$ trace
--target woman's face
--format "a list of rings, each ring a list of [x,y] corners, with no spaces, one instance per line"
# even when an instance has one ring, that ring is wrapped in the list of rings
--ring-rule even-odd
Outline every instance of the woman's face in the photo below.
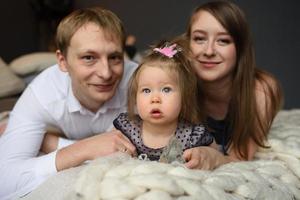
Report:
[[[194,15],[194,19],[191,28],[190,43],[190,47],[194,57],[192,64],[199,78],[200,79],[205,82],[214,82],[225,81],[231,79],[233,70],[236,63],[236,48],[233,39],[226,30],[213,15],[206,11],[200,11]]]

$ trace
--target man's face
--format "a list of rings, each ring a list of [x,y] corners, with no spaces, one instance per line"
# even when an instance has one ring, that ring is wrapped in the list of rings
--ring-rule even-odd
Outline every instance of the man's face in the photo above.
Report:
[[[69,48],[68,46],[67,56],[65,57],[59,52],[57,53],[60,67],[62,71],[68,72],[72,81],[72,89],[75,96],[83,106],[92,111],[95,112],[107,101],[113,97],[123,74],[123,67],[124,63],[123,56],[123,50],[121,41],[118,41],[108,33],[104,32],[100,27],[93,23],[88,23],[76,31],[71,39]]]

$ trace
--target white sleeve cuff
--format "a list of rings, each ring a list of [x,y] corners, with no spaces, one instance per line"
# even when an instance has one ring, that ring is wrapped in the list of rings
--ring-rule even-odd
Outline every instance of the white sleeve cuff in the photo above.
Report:
[[[35,170],[34,170],[36,174],[36,177],[40,177],[47,178],[52,175],[56,173],[57,173],[56,164],[56,157],[57,151],[55,151],[48,154],[44,155],[40,157],[37,157],[37,161],[35,166]]]
[[[58,142],[57,150],[58,148],[58,150],[67,146],[71,145],[71,144],[75,143],[75,140],[66,139],[66,138],[59,137]]]

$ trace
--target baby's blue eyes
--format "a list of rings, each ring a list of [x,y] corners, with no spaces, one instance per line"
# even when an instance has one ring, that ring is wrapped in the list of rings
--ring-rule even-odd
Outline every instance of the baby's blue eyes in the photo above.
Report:
[[[169,87],[164,87],[160,90],[164,93],[168,93],[171,92],[172,89]],[[143,88],[142,91],[142,93],[148,93],[146,94],[151,93],[151,90],[148,88]]]
[[[171,88],[169,87],[165,87],[161,90],[165,93],[169,93],[171,90]]]
[[[142,92],[145,93],[150,93],[152,91],[150,90],[151,89],[146,88],[142,89]]]

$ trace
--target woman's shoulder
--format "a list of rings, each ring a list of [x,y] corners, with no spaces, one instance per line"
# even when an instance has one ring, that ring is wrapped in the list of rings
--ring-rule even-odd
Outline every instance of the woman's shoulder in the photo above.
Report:
[[[280,88],[280,84],[278,80],[274,75],[266,71],[259,69],[257,69],[255,73],[255,82],[256,90],[260,90],[263,91],[269,88],[275,90],[273,89],[278,89],[279,86]]]
[[[267,94],[271,92],[275,93],[276,92],[281,92],[281,86],[279,81],[275,76],[270,73],[263,70],[257,70],[255,73],[255,90],[257,94],[263,93]]]
[[[283,99],[282,90],[280,82],[272,74],[262,70],[257,70],[255,74],[255,94],[256,100],[258,105],[266,105],[266,103],[272,107],[271,109],[277,110],[281,107]]]

